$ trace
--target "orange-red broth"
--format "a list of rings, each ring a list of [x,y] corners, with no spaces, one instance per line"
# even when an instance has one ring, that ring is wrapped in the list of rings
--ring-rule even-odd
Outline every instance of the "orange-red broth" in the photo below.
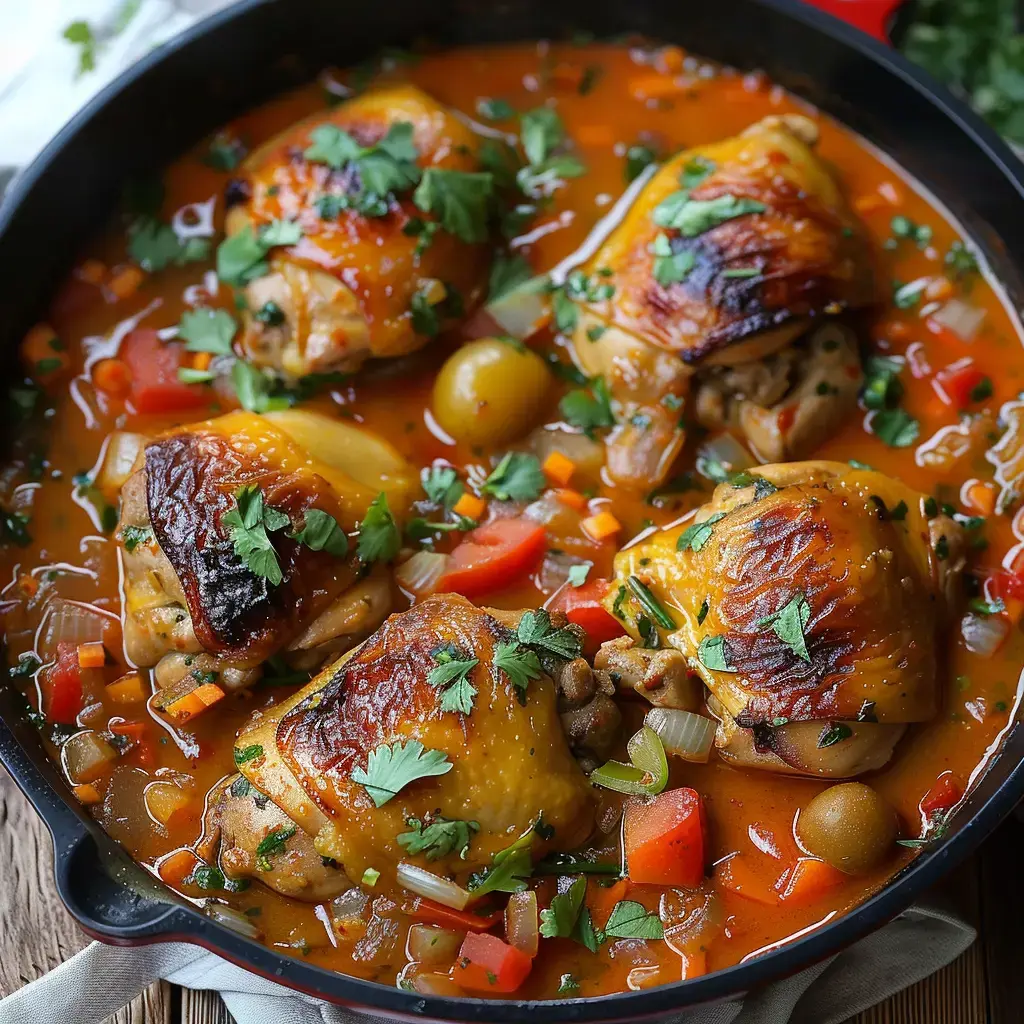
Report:
[[[658,139],[667,151],[723,138],[767,114],[798,110],[815,117],[821,128],[820,154],[835,166],[872,239],[882,281],[944,275],[943,259],[959,232],[914,184],[854,135],[758,76],[711,68],[679,85],[680,51],[537,45],[443,52],[383,72],[415,83],[473,117],[480,97],[503,97],[521,112],[553,99],[589,170],[562,190],[519,244],[536,272],[549,268],[579,245],[624,186],[624,150],[645,135]],[[48,388],[53,406],[43,478],[29,483],[25,462],[8,467],[2,476],[4,505],[30,506],[32,542],[25,548],[4,548],[6,633],[12,662],[33,647],[39,597],[26,599],[36,585],[109,611],[108,648],[119,653],[119,578],[115,546],[85,499],[76,496],[72,476],[95,465],[111,429],[154,432],[178,422],[165,416],[140,416],[92,386],[88,367],[112,351],[108,340],[127,319],[143,314],[146,327],[173,327],[187,307],[185,290],[200,283],[210,267],[198,263],[148,276],[124,299],[86,282],[98,259],[114,269],[128,262],[122,223],[91,245],[55,300],[50,318],[71,359],[71,372]],[[225,701],[176,732],[155,717],[147,719],[148,754],[130,750],[94,814],[146,866],[197,839],[204,793],[233,769],[231,737],[253,711],[292,691],[263,689]],[[996,656],[982,662],[951,635],[945,667],[943,712],[932,722],[911,728],[890,765],[870,780],[900,813],[906,836],[920,830],[919,800],[945,771],[965,783],[979,770],[1016,708],[1024,639],[1016,628]],[[880,353],[914,351],[903,405],[921,424],[922,443],[958,418],[933,389],[933,372],[969,353],[992,378],[995,393],[980,406],[994,411],[1024,388],[1024,359],[1016,326],[992,283],[974,274],[950,289],[986,309],[985,324],[972,347],[929,332],[918,310],[883,309],[870,326],[871,344]],[[715,759],[705,766],[674,762],[671,784],[696,787],[707,805],[712,862],[738,851],[766,892],[795,855],[792,826],[800,807],[824,787],[818,782],[736,770]],[[453,342],[430,345],[404,376],[370,371],[314,400],[316,408],[365,423],[389,438],[415,465],[443,458],[462,468],[483,464],[481,453],[444,443],[429,428],[431,381]],[[914,853],[903,848],[875,872],[845,881],[807,906],[769,905],[723,890],[724,928],[707,950],[707,969],[722,969],[848,909],[882,885]],[[404,935],[390,953],[364,958],[347,943],[336,946],[316,909],[255,886],[225,900],[253,915],[268,942],[329,968],[392,984],[404,961]],[[582,996],[623,990],[630,968],[661,964],[656,981],[678,980],[681,961],[664,942],[606,943],[597,956],[568,940],[551,940],[519,996],[552,996],[563,973],[573,973]],[[922,465],[915,448],[889,449],[855,417],[816,453],[823,458],[861,460],[957,506],[965,480],[991,480],[991,466],[981,457],[939,473]],[[648,525],[669,523],[707,498],[710,486],[674,496],[657,506],[602,485],[590,509],[609,508],[624,526],[620,543]],[[325,104],[325,89],[319,84],[300,89],[238,119],[228,129],[252,147]],[[228,175],[203,164],[205,144],[167,169],[162,216],[222,193]],[[170,830],[135,814],[143,784],[162,773],[184,773],[194,781],[192,810]],[[990,516],[984,527],[988,548],[977,553],[974,570],[984,577],[1012,559],[1019,537],[1007,516]],[[608,575],[616,543],[595,544],[579,535],[550,537],[550,544],[593,559],[592,575]],[[510,607],[537,606],[547,597],[536,578],[488,597],[488,603]],[[933,229],[931,244],[891,243],[890,219],[897,213]],[[124,706],[99,704],[87,709],[84,724],[101,727],[125,715]],[[654,886],[635,886],[628,895],[657,910],[660,893]],[[693,469],[693,452],[687,451],[678,469]],[[547,880],[540,885],[541,904],[554,890]],[[548,419],[559,419],[553,399]]]

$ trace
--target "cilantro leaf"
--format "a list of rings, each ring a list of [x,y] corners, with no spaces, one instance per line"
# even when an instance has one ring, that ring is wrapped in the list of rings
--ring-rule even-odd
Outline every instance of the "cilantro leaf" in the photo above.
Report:
[[[382,744],[369,754],[366,771],[358,767],[351,774],[352,781],[363,786],[377,808],[383,806],[407,785],[419,779],[447,774],[453,766],[443,751],[426,749],[419,740],[411,739],[406,742],[397,741],[390,745]]]
[[[572,390],[563,397],[559,406],[560,412],[567,423],[582,430],[588,436],[592,437],[595,430],[613,427],[615,422],[609,389],[603,377],[596,377],[591,380],[589,388]]]
[[[171,227],[151,217],[142,217],[132,224],[128,232],[128,254],[140,267],[148,272],[157,272],[172,264],[179,266],[208,258],[211,245],[207,239],[191,238],[184,241],[180,240]]]
[[[289,246],[297,244],[302,239],[302,230],[295,221],[273,220],[256,231],[248,224],[240,231],[225,238],[218,246],[216,260],[218,277],[226,284],[239,287],[266,273],[268,269],[266,257],[270,249],[276,246]]]
[[[598,952],[600,945],[604,940],[605,936],[603,932],[599,932],[594,928],[590,909],[584,905],[571,936],[573,940],[580,943],[592,953]]]
[[[902,448],[912,446],[920,434],[920,423],[901,408],[888,408],[874,412],[869,424],[871,431],[890,447]]]
[[[485,119],[495,121],[507,120],[515,115],[516,111],[508,102],[500,98],[480,98],[477,102],[476,107],[477,113]]]
[[[631,183],[651,164],[658,162],[659,156],[655,150],[647,145],[638,143],[629,147],[626,151],[625,157],[626,161],[624,172],[626,182]]]
[[[735,668],[731,667],[728,662],[728,650],[724,636],[707,636],[700,642],[697,653],[699,660],[704,667],[712,671],[735,672]]]
[[[132,552],[140,544],[148,543],[154,536],[152,529],[147,527],[140,527],[129,525],[125,525],[120,531],[122,540],[125,548],[128,552]]]
[[[651,215],[657,226],[678,231],[686,238],[696,237],[721,224],[744,215],[762,213],[767,209],[763,203],[729,194],[708,200],[691,200],[687,191],[674,193],[657,206]]]
[[[68,24],[62,34],[62,38],[79,48],[77,75],[80,76],[95,69],[97,42],[94,32],[90,24],[83,20],[77,20]]]
[[[524,256],[518,253],[507,255],[502,253],[498,253],[492,265],[489,282],[488,303],[493,302],[509,294],[532,279],[534,275],[531,266]]]
[[[427,822],[413,817],[406,820],[406,824],[413,830],[397,835],[397,841],[410,855],[425,854],[428,861],[432,861],[456,851],[462,859],[465,859],[472,836],[480,827],[478,822],[447,819],[440,815],[434,815]]]
[[[275,219],[260,229],[258,237],[260,243],[266,250],[278,246],[294,246],[303,238],[303,232],[297,222],[286,220]]]
[[[237,323],[231,315],[222,309],[199,308],[185,312],[182,316],[178,328],[179,337],[185,340],[187,350],[193,352],[205,352],[217,355],[232,355],[232,341],[237,330]]]
[[[290,537],[314,551],[324,551],[339,558],[346,557],[348,550],[348,539],[344,531],[333,516],[319,509],[312,508],[306,511],[302,528]]]
[[[650,247],[650,251],[655,257],[653,265],[653,274],[657,282],[664,287],[684,281],[696,264],[696,257],[692,250],[674,250],[672,242],[664,232],[658,234]]]
[[[277,826],[269,832],[259,843],[256,848],[256,867],[262,871],[270,871],[272,866],[270,861],[270,857],[284,850],[286,842],[296,834],[297,826],[291,825],[289,826]]]
[[[712,536],[714,525],[724,518],[727,513],[722,512],[711,515],[701,522],[692,524],[686,528],[677,540],[676,550],[680,552],[690,550],[695,553],[699,552]]]
[[[359,158],[365,149],[347,132],[333,124],[322,124],[314,128],[310,133],[311,144],[306,149],[303,154],[306,160],[325,164],[335,170],[339,170],[346,164]]]
[[[574,564],[569,568],[567,580],[570,586],[577,588],[584,585],[588,577],[590,570],[594,567],[592,562]]]
[[[552,154],[555,149],[565,141],[565,129],[559,114],[551,107],[540,107],[522,114],[520,121],[520,140],[528,162],[532,165],[541,165]]]
[[[451,509],[463,494],[464,488],[458,477],[456,470],[449,466],[432,466],[423,471],[421,481],[423,489],[430,501],[441,506],[447,510]]]
[[[261,744],[254,744],[240,748],[236,747],[233,751],[233,758],[236,766],[240,766],[248,762],[264,756],[264,750]]]
[[[853,732],[850,726],[841,722],[830,722],[822,732],[817,742],[817,748],[826,748],[837,744],[851,737]]]
[[[763,628],[770,625],[777,636],[790,647],[791,651],[798,657],[807,662],[811,662],[811,657],[807,649],[804,631],[809,620],[811,612],[810,607],[804,595],[798,592],[778,612],[758,622],[758,627]]]
[[[543,673],[537,654],[514,640],[500,643],[496,646],[493,661],[493,669],[503,671],[520,694],[523,699],[530,682],[541,677]]]
[[[431,656],[436,664],[427,675],[428,684],[442,691],[440,705],[442,712],[456,712],[468,715],[472,712],[477,691],[468,678],[470,672],[479,665],[479,658],[461,658],[458,651],[452,645],[445,645],[431,652]]]
[[[246,485],[236,492],[236,507],[223,514],[220,521],[226,529],[236,554],[255,575],[266,578],[271,585],[278,586],[283,578],[276,552],[268,534],[281,529],[290,524],[289,516],[265,505],[262,491],[258,485]]]
[[[428,167],[412,198],[418,208],[437,217],[445,231],[468,243],[480,243],[486,241],[489,233],[488,224],[494,190],[494,175],[490,172],[469,172]]]
[[[500,461],[481,487],[481,494],[493,496],[503,501],[532,501],[537,499],[545,486],[545,479],[539,459],[534,454],[518,452],[509,452]]]
[[[415,333],[427,337],[435,337],[439,334],[441,327],[441,320],[437,310],[437,305],[430,302],[428,295],[428,291],[424,288],[413,294],[410,301],[411,324]]]
[[[661,939],[665,936],[663,927],[657,914],[646,910],[641,903],[629,900],[621,900],[613,908],[604,930],[606,936],[618,938]]]
[[[519,622],[517,632],[520,643],[534,647],[538,647],[558,657],[569,660],[579,657],[582,651],[582,642],[578,628],[567,626],[555,629],[552,625],[549,613],[542,608],[525,612]]]
[[[260,413],[286,408],[292,403],[286,395],[272,395],[274,381],[265,372],[239,358],[231,365],[231,380],[239,402],[245,410]]]
[[[359,527],[357,552],[361,560],[366,563],[381,561],[387,562],[394,558],[401,546],[401,536],[394,518],[389,507],[386,494],[382,491],[371,503]]]
[[[533,871],[532,852],[533,841],[536,830],[536,823],[510,846],[494,855],[491,867],[480,873],[470,877],[469,888],[474,900],[488,893],[496,891],[514,893],[523,891],[526,887],[526,880]]]
[[[679,179],[683,189],[688,191],[696,188],[700,185],[713,173],[716,168],[715,162],[703,156],[697,155],[688,160],[681,173]]]
[[[543,909],[540,914],[540,935],[546,938],[571,937],[575,928],[585,899],[587,884],[586,877],[581,875],[573,880],[566,890],[553,897],[549,908]]]

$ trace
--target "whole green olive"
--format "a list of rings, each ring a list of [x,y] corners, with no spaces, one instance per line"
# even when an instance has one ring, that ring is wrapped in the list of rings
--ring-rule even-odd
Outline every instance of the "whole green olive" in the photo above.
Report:
[[[799,840],[808,852],[847,874],[860,874],[868,871],[882,862],[891,851],[897,834],[896,813],[885,800],[868,785],[856,781],[833,786],[815,796],[799,814],[796,829]]]
[[[476,445],[500,445],[522,436],[540,417],[551,387],[552,379],[546,364],[542,358],[524,346],[494,338],[484,338],[466,344],[446,360],[435,382],[433,393],[433,412],[440,426],[457,440]]]

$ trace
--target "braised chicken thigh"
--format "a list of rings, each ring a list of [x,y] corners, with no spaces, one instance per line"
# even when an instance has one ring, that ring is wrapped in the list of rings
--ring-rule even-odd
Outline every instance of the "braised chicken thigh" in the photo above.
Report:
[[[620,607],[630,634],[679,650],[712,693],[712,708],[721,720],[718,743],[722,756],[746,766],[832,777],[850,776],[884,765],[908,723],[929,720],[938,710],[936,642],[953,609],[949,597],[966,557],[961,527],[946,515],[927,515],[924,496],[877,472],[827,461],[757,467],[757,473],[721,486],[689,522],[659,532],[616,556],[616,575],[621,588],[635,596]],[[639,596],[653,596],[666,620],[654,623]]]

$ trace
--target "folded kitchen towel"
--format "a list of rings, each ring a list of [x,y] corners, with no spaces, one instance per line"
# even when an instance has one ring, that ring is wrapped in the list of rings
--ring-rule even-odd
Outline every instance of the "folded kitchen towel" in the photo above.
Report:
[[[195,946],[177,942],[138,948],[113,947],[94,943],[55,970],[0,1001],[0,1024],[22,1024],[39,1021],[48,1024],[97,1024],[160,977],[185,988],[218,990],[238,1024],[383,1024],[383,1018],[332,1005],[265,980]],[[672,1024],[840,1024],[861,1010],[918,981],[953,960],[974,942],[975,930],[955,914],[939,907],[914,906],[886,926],[831,959],[743,998],[673,1014]]]

